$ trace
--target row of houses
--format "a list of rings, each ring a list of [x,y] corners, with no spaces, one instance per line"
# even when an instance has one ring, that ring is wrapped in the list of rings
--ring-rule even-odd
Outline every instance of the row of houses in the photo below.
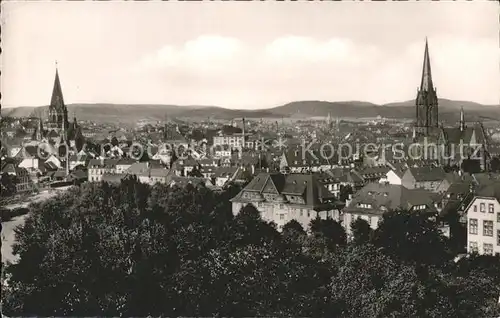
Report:
[[[410,175],[419,181],[410,183],[411,178],[404,178],[403,182],[391,182],[386,179],[364,183],[359,179],[349,179],[348,184],[358,180],[361,187],[344,202],[340,202],[337,195],[327,187],[331,184],[324,180],[325,173],[312,172],[308,173],[299,173],[261,172],[236,196],[231,201],[234,216],[246,205],[252,203],[259,211],[263,219],[276,223],[279,229],[292,220],[297,220],[306,230],[311,220],[317,217],[324,219],[332,218],[341,223],[349,236],[352,235],[350,226],[353,221],[359,218],[365,219],[373,229],[376,229],[382,217],[387,211],[400,209],[428,214],[437,224],[445,236],[460,236],[450,231],[448,216],[452,213],[458,213],[459,220],[467,230],[467,242],[462,242],[469,252],[477,252],[481,254],[493,254],[500,253],[500,175],[486,174],[453,176],[445,174],[437,178],[423,177],[425,173],[412,169]],[[428,169],[431,175],[439,174],[432,169]],[[439,186],[429,184],[436,181]],[[346,176],[342,182],[348,180]]]

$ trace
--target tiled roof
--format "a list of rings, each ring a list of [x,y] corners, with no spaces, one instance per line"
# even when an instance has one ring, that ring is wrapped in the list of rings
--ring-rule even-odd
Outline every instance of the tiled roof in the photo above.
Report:
[[[131,158],[122,158],[118,160],[117,165],[131,165],[137,162],[135,161],[137,160],[135,160]]]
[[[422,167],[414,168],[416,167],[411,167],[408,169],[410,174],[411,173],[417,182],[434,181],[441,181],[445,179],[446,178],[446,174],[443,168],[439,167]]]
[[[371,167],[365,168],[361,170],[356,171],[361,177],[365,179],[381,177],[385,176],[391,169],[390,167],[382,166],[380,167]]]
[[[237,167],[218,167],[214,172],[214,177],[217,178],[227,178],[231,177],[235,174],[238,169]]]
[[[103,168],[114,169],[119,159],[103,159],[105,160],[97,159],[91,159],[89,162],[88,167],[94,167]]]
[[[330,178],[332,178],[334,183],[352,183],[354,184],[361,183],[364,181],[360,175],[356,172],[348,168],[336,168],[332,169],[326,170],[324,174]]]
[[[2,166],[2,173],[16,173],[16,167],[15,165],[11,163],[8,163]]]
[[[496,198],[500,203],[500,181],[493,181],[492,183],[480,185],[475,191],[475,195],[481,197]]]
[[[473,178],[477,184],[484,185],[485,185],[497,182],[495,181],[500,181],[500,174],[498,173],[477,173],[472,175]]]
[[[409,209],[413,206],[426,205],[429,210],[435,211],[434,204],[434,194],[428,191],[419,189],[408,189],[402,185],[398,185],[381,183],[370,183],[354,194],[352,199],[349,203],[345,210],[347,212],[352,212],[372,214],[382,214],[388,210],[395,210],[400,208],[405,209]],[[367,204],[371,205],[371,208],[366,208],[360,207],[360,204]]]
[[[304,154],[299,146],[295,148],[291,148],[284,152],[285,157],[289,167],[315,166],[328,165],[335,163],[335,160],[329,158],[330,156],[328,152],[329,148],[326,148],[324,155],[317,149],[310,148],[310,151],[304,151]]]
[[[139,175],[143,173],[148,170],[148,163],[146,162],[137,162],[133,164],[126,170],[127,175],[128,174],[133,175]]]
[[[470,143],[473,135],[475,138],[476,142],[480,144],[484,143],[488,141],[483,128],[481,124],[474,124],[470,127],[466,127],[463,131],[458,128],[442,128],[442,134],[444,135],[445,141],[451,144],[459,144],[461,139],[466,144]]]
[[[326,187],[319,182],[316,174],[288,174],[286,175],[278,173],[260,173],[231,201],[245,202],[244,193],[246,192],[259,193],[260,195],[269,194],[277,196],[289,195],[302,197],[304,200],[304,205],[316,209],[320,209],[333,204],[334,196]]]

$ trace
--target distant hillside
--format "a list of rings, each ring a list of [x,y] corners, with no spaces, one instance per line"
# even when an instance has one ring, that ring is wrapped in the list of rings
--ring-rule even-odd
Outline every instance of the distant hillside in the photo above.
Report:
[[[67,106],[70,119],[75,113],[79,120],[87,120],[97,122],[111,122],[131,124],[143,119],[163,121],[167,118],[179,118],[202,119],[209,117],[214,119],[255,118],[308,117],[326,117],[329,113],[332,117],[347,118],[371,118],[379,116],[389,118],[412,119],[415,115],[414,100],[380,105],[359,101],[332,102],[322,101],[299,101],[268,109],[252,110],[245,110],[229,109],[213,106],[142,105],[118,104],[71,104]],[[457,121],[459,116],[459,109],[463,106],[468,121],[484,120],[500,120],[500,105],[494,106],[487,106],[472,102],[439,99],[440,119],[446,121]],[[26,107],[2,108],[1,112],[3,116],[23,117],[30,116],[40,116],[47,118],[48,106],[41,107]]]
[[[464,110],[472,109],[475,110],[479,108],[486,107],[495,107],[491,105],[485,105],[473,102],[467,101],[458,101],[446,99],[439,99],[439,105],[440,109],[453,109],[460,110],[463,106]],[[415,107],[415,100],[409,100],[407,101],[390,103],[388,104],[384,104],[384,106],[395,107]],[[500,105],[495,105],[498,106]]]
[[[164,105],[138,105],[116,104],[67,104],[69,118],[77,116],[79,120],[87,120],[97,122],[111,122],[134,123],[141,119],[155,120],[162,121],[169,117],[202,118],[204,119],[208,117],[219,119],[229,119],[245,117],[276,117],[278,116],[266,110],[239,110],[210,106],[186,106]],[[1,112],[3,116],[21,117],[36,116],[41,116],[46,118],[48,113],[48,106],[40,107],[24,107],[2,108]]]
[[[295,116],[299,114],[303,116],[328,116],[344,118],[346,117],[371,118],[379,116],[387,118],[404,118],[411,119],[415,117],[415,100],[409,101],[379,105],[363,102],[352,101],[348,102],[305,101],[293,102],[285,105],[270,109],[274,113],[284,116]],[[463,107],[468,121],[485,120],[500,120],[500,105],[494,106],[488,106],[476,103],[441,99],[439,102],[440,119],[446,121],[458,121],[460,108]]]

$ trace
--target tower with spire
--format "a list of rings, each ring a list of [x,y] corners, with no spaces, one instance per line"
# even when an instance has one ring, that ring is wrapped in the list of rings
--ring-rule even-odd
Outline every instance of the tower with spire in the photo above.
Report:
[[[461,133],[462,132],[464,131],[466,127],[465,124],[465,119],[464,110],[462,106],[460,114],[460,120],[459,125]]]
[[[69,125],[68,120],[68,113],[63,97],[59,76],[58,72],[57,63],[56,64],[56,72],[55,77],[49,110],[49,114],[48,123],[47,127],[49,131],[54,131],[60,136],[65,135]]]
[[[438,109],[438,99],[436,89],[433,84],[429,52],[428,42],[426,37],[422,74],[420,86],[417,91],[416,106],[416,126],[420,133],[427,135],[435,128],[438,128],[439,124]]]

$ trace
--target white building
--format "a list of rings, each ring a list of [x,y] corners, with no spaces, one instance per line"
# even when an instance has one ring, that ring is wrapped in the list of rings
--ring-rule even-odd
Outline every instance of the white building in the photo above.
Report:
[[[235,197],[231,199],[233,215],[237,215],[243,207],[251,203],[260,213],[263,220],[276,223],[278,230],[281,230],[283,226],[291,220],[295,220],[300,223],[305,230],[308,230],[310,222],[317,217],[322,219],[331,218],[340,222],[340,212],[335,203],[335,196],[323,185],[317,180],[317,176],[312,174],[294,174],[266,173],[260,173]]]
[[[491,184],[482,185],[477,190],[474,197],[466,209],[467,217],[467,240],[468,244],[467,249],[468,253],[489,254],[489,255],[500,254],[500,182],[497,181]]]

